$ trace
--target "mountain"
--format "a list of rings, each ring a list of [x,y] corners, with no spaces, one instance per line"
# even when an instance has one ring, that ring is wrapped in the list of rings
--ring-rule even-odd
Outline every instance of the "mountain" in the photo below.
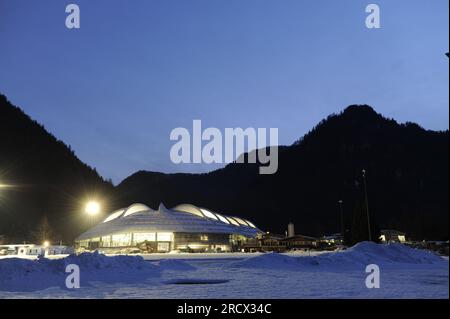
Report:
[[[32,235],[34,230],[38,229],[43,221],[48,220],[49,225],[53,232],[52,240],[57,241],[62,240],[71,241],[74,237],[87,228],[89,224],[83,211],[84,202],[92,195],[100,198],[110,196],[113,191],[113,186],[102,179],[96,171],[80,161],[71,149],[46,131],[44,127],[31,119],[20,109],[12,105],[5,96],[0,95],[0,184],[4,185],[0,190],[0,235],[4,235],[12,241],[25,240],[35,240]]]
[[[404,231],[414,238],[448,239],[449,133],[429,131],[411,123],[401,124],[385,118],[366,105],[350,105],[342,113],[329,116],[293,145],[279,147],[279,171],[273,175],[259,175],[259,166],[255,164],[230,164],[223,168],[206,174],[168,174],[140,171],[127,178],[116,187],[101,178],[95,170],[80,161],[69,147],[47,132],[44,127],[31,119],[21,110],[10,103],[4,96],[0,95],[0,238],[5,234],[11,241],[34,240],[33,233],[48,224],[53,233],[52,240],[70,241],[90,226],[91,222],[84,212],[84,204],[91,195],[103,202],[104,213],[138,201],[156,209],[161,201],[169,207],[182,203],[190,203],[229,215],[242,216],[254,222],[262,229],[283,234],[288,222],[294,222],[297,233],[316,236],[340,231],[340,218],[338,200],[343,199],[346,227],[351,227],[364,204],[362,170],[367,170],[367,189],[372,222],[382,228],[392,228]]]
[[[366,169],[366,176],[369,208],[372,221],[380,228],[392,228],[404,231],[412,238],[448,239],[449,143],[448,131],[442,132],[428,131],[412,123],[400,124],[377,113],[368,105],[351,105],[339,114],[332,115],[318,124],[315,128],[291,146],[279,148],[279,171],[273,175],[259,175],[256,164],[229,164],[225,168],[205,174],[168,174],[140,171],[125,179],[117,188],[118,201],[124,206],[133,202],[142,202],[154,208],[162,201],[169,207],[182,203],[190,203],[226,214],[241,216],[253,221],[262,229],[284,233],[288,222],[294,222],[297,233],[317,236],[340,231],[340,216],[338,202],[342,198],[346,225],[350,228],[360,208],[364,203],[362,169]]]

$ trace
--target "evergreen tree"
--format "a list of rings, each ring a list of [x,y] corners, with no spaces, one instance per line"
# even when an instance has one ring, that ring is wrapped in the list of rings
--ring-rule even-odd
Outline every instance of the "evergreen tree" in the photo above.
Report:
[[[35,231],[33,232],[33,236],[34,240],[38,243],[42,243],[45,241],[51,241],[53,236],[53,232],[49,223],[48,219],[46,215],[44,215]]]

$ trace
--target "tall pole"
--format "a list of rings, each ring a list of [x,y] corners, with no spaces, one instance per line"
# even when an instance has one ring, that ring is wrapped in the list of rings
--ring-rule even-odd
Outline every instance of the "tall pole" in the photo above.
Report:
[[[366,170],[364,169],[362,170],[364,185],[364,189],[365,197],[366,209],[367,217],[368,229],[368,233],[369,241],[371,241],[372,240],[370,223],[370,219],[369,208],[367,191],[366,174]]]
[[[344,221],[343,206],[343,200],[339,200],[338,203],[339,203],[340,211],[341,227],[341,232],[342,240],[344,243],[345,229]]]

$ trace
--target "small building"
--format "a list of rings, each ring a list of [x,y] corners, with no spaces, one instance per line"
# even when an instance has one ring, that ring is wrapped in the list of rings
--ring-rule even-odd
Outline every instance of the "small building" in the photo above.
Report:
[[[18,255],[61,255],[70,254],[74,252],[74,251],[71,247],[59,245],[50,246],[36,245],[30,245],[30,246],[24,249],[19,249],[19,251]]]
[[[287,250],[297,250],[312,249],[317,247],[318,243],[318,239],[312,237],[301,235],[293,235],[295,236],[288,237],[281,240],[281,244],[285,246]]]
[[[323,236],[320,240],[320,241],[326,244],[333,245],[342,245],[343,243],[343,237],[341,233],[330,234],[332,235]]]
[[[392,243],[390,242],[404,243],[406,240],[406,234],[403,232],[396,230],[389,229],[385,229],[380,231],[380,237],[379,237],[382,243]]]
[[[21,244],[10,244],[6,245],[0,245],[0,255],[19,255],[19,252],[24,251],[31,245]]]
[[[289,237],[277,234],[268,233],[259,234],[255,240],[247,241],[243,248],[245,252],[285,252],[291,250],[305,250],[317,248],[319,242],[316,238],[302,235],[296,235]]]
[[[277,234],[273,234],[269,232],[265,232],[267,233],[262,233],[258,234],[256,238],[249,240],[244,244],[243,249],[246,252],[282,252],[286,251],[286,246],[282,242],[285,236]]]
[[[75,252],[71,247],[59,245],[51,246],[47,246],[31,244],[12,244],[10,245],[4,245],[0,246],[0,255],[8,255],[27,256],[50,255],[69,254]]]

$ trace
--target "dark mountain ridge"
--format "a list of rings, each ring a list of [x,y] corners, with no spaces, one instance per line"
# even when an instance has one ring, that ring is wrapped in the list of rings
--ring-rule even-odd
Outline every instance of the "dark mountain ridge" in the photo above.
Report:
[[[96,171],[85,164],[78,159],[71,148],[46,131],[44,127],[32,119],[21,110],[10,103],[5,96],[0,95],[0,183],[11,186],[0,188],[0,235],[5,235],[12,240],[34,240],[31,234],[45,216],[48,220],[50,225],[54,232],[54,240],[70,240],[87,227],[86,216],[82,214],[84,202],[91,196],[102,197],[111,195],[113,190],[112,185],[102,179]]]
[[[366,105],[354,105],[346,108],[342,113],[331,115],[293,145],[279,148],[279,171],[273,175],[259,175],[257,164],[229,164],[225,168],[205,174],[165,174],[140,171],[125,179],[117,188],[123,202],[143,202],[155,208],[161,201],[170,206],[183,202],[191,203],[227,214],[242,216],[254,221],[263,229],[284,233],[287,223],[293,221],[297,232],[316,236],[340,231],[338,200],[343,199],[346,224],[351,225],[355,209],[363,203],[362,189],[362,169],[366,170],[370,208],[374,219],[381,228],[394,228],[406,231],[413,238],[448,238],[448,131],[442,132],[428,131],[413,123],[399,124],[394,120],[385,118]]]
[[[362,169],[366,169],[369,205],[373,220],[382,228],[394,228],[405,231],[414,238],[448,239],[448,132],[427,131],[413,123],[399,124],[393,120],[385,118],[366,105],[350,105],[343,112],[329,116],[291,146],[280,146],[278,172],[272,175],[259,175],[259,165],[231,163],[222,169],[203,174],[170,174],[140,171],[128,177],[115,188],[101,178],[95,170],[81,162],[70,148],[50,134],[40,125],[0,95],[0,184],[9,184],[15,187],[0,188],[0,233],[11,238],[33,240],[31,234],[43,217],[47,217],[54,232],[53,239],[70,241],[89,226],[89,221],[83,211],[83,205],[90,196],[102,200],[104,213],[139,201],[155,209],[162,202],[169,207],[182,203],[190,203],[223,213],[248,218],[262,229],[283,233],[288,222],[294,222],[298,233],[316,236],[340,231],[338,200],[343,199],[346,225],[350,226],[362,202]]]

